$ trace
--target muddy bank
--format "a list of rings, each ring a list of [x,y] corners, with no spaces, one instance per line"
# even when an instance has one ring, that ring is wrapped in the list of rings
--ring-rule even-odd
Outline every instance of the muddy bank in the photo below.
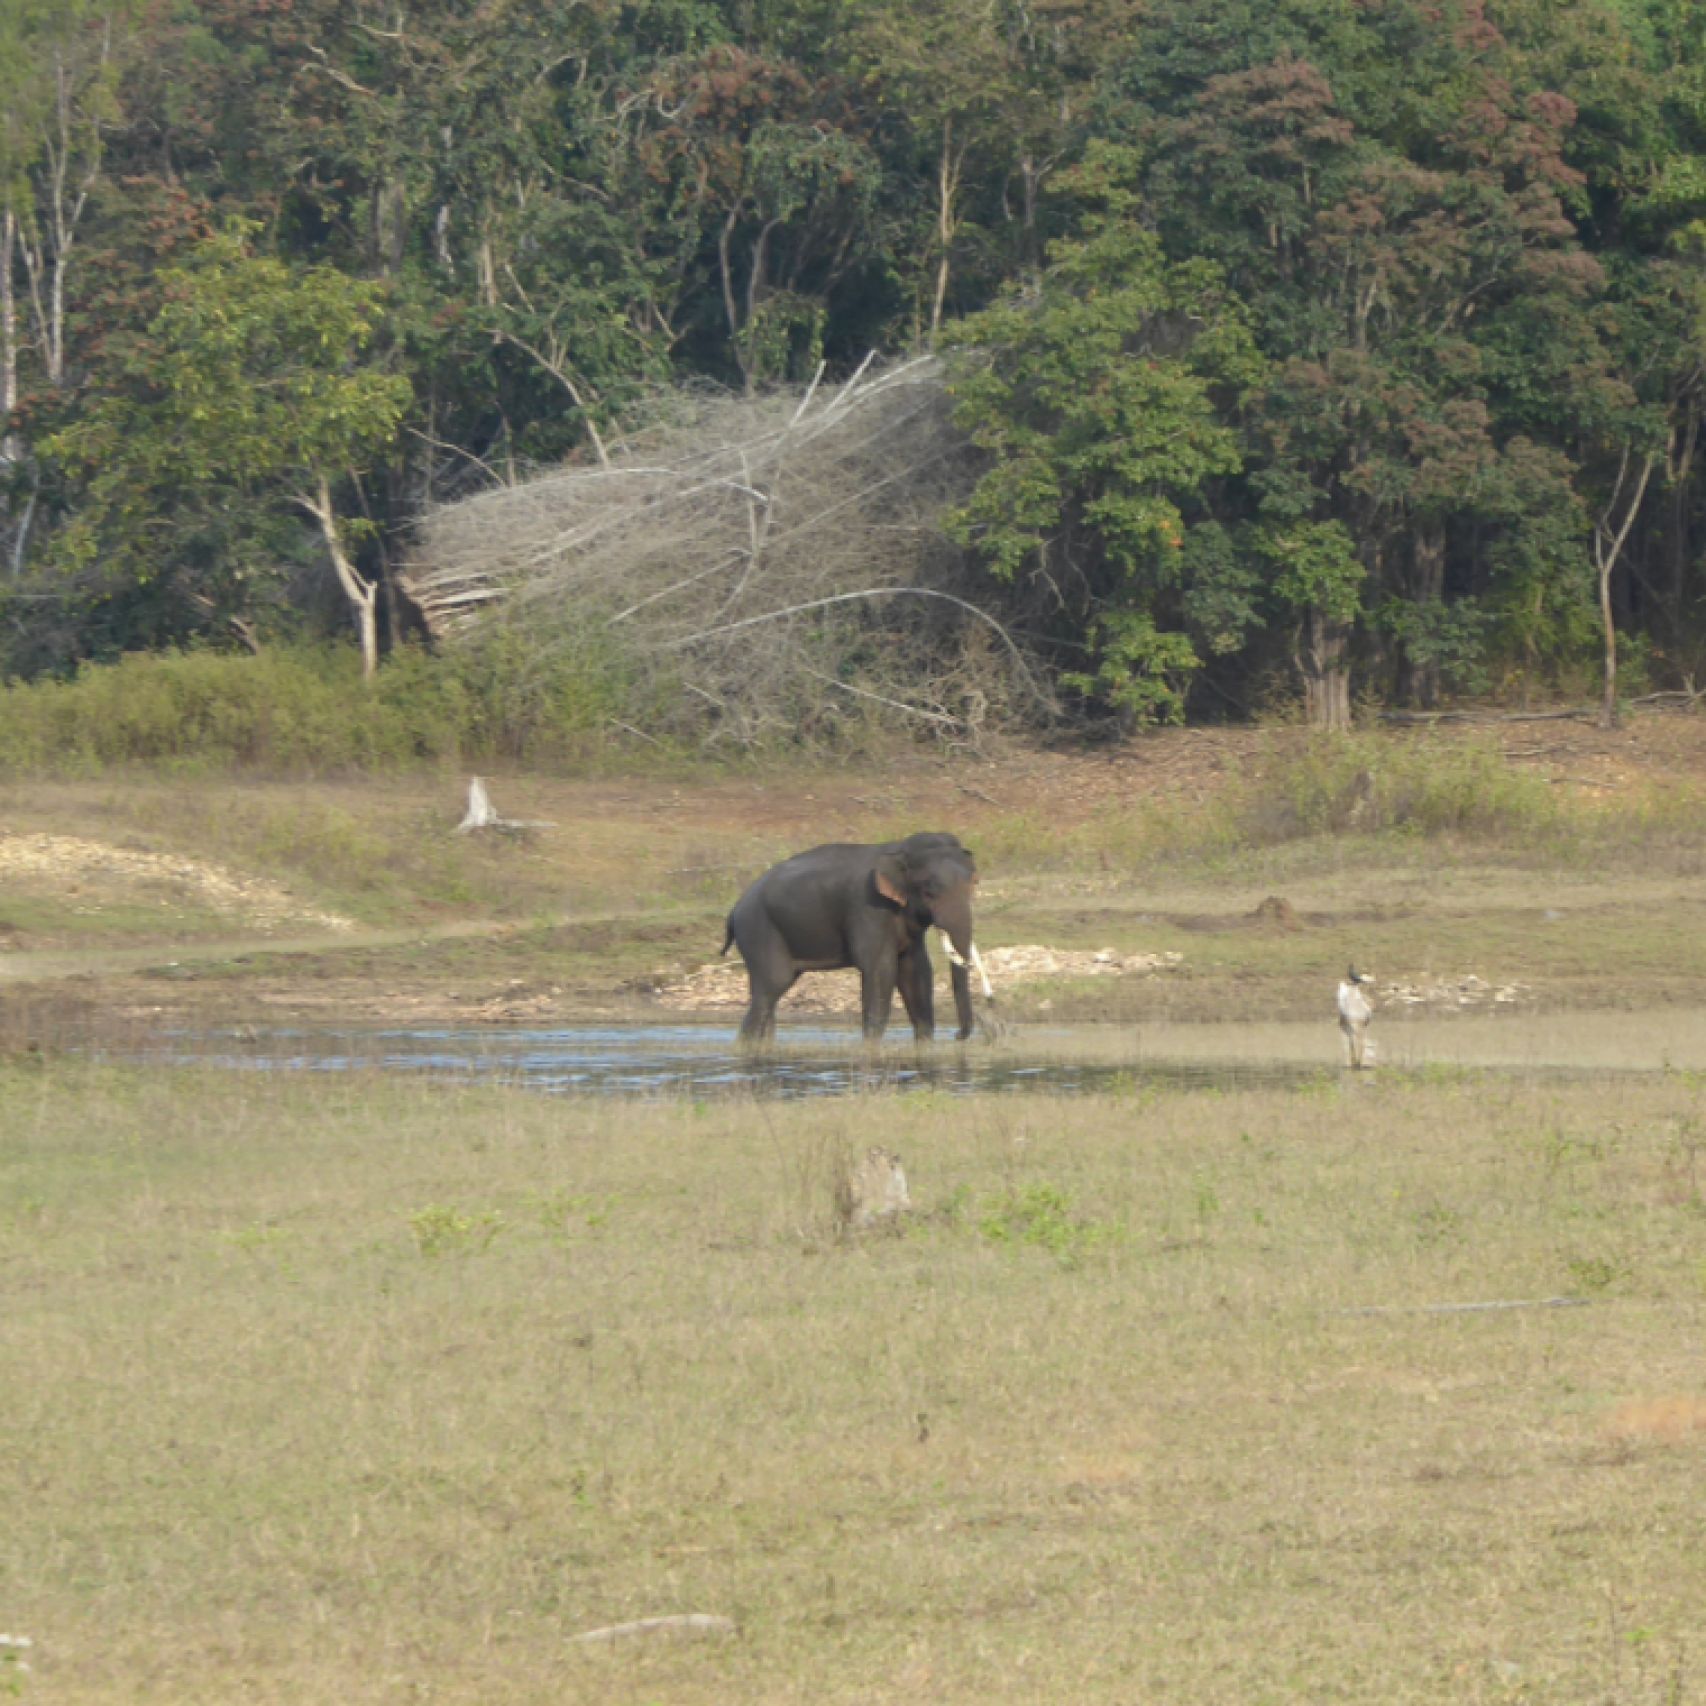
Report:
[[[123,971],[91,972],[0,988],[0,1049],[70,1045],[101,1038],[135,1038],[183,1027],[280,1026],[544,1030],[577,1025],[700,1022],[733,1030],[747,1001],[746,977],[739,960],[654,959],[658,947],[702,939],[694,925],[602,926],[314,951],[187,956]],[[1176,950],[1122,952],[1115,948],[1074,949],[1033,942],[993,946],[985,951],[1001,1015],[1022,1024],[1123,1027],[1293,1023],[1333,1044],[1333,978],[1313,971],[1223,978]],[[1568,1008],[1568,993],[1527,982],[1498,982],[1469,970],[1377,979],[1377,1032],[1427,1016],[1462,1020]],[[781,1004],[783,1023],[823,1019],[851,1032],[860,1006],[856,972],[808,974]],[[938,1020],[951,1012],[951,992],[938,966]],[[636,954],[653,958],[653,970],[624,977]],[[1672,992],[1677,1002],[1700,999],[1693,986]],[[1607,1005],[1604,981],[1594,982],[1595,1005]],[[897,1002],[891,1022],[897,1035],[906,1028]],[[1656,995],[1650,980],[1641,990],[1648,1005]]]

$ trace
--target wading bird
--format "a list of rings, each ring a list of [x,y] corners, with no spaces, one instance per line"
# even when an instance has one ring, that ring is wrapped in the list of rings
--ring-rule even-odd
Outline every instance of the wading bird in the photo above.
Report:
[[[1359,972],[1353,963],[1348,968],[1345,980],[1338,985],[1337,997],[1340,1028],[1345,1038],[1348,1064],[1352,1069],[1361,1069],[1370,1058],[1366,1034],[1374,1010],[1362,987],[1373,983],[1372,977]]]

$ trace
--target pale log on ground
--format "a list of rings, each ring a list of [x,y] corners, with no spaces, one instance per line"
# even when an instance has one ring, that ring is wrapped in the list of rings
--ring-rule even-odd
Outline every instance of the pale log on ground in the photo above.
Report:
[[[657,1634],[729,1634],[735,1631],[733,1619],[711,1614],[695,1613],[659,1616],[625,1622],[588,1631],[569,1638],[573,1643],[588,1644],[607,1642]]]

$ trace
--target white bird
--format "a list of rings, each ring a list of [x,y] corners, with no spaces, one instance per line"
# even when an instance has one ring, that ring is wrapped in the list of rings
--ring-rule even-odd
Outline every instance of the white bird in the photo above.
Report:
[[[1348,968],[1346,978],[1338,985],[1337,1000],[1340,1027],[1346,1040],[1347,1064],[1353,1069],[1361,1069],[1369,1056],[1367,1029],[1373,1014],[1372,1005],[1363,991],[1363,986],[1373,984],[1372,977],[1359,972],[1353,963]]]

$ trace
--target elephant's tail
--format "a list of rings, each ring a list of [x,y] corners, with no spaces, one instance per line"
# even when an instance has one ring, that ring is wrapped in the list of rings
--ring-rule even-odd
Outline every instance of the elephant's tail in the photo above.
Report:
[[[734,940],[732,921],[726,925],[725,939],[719,951],[719,957],[725,956]]]

